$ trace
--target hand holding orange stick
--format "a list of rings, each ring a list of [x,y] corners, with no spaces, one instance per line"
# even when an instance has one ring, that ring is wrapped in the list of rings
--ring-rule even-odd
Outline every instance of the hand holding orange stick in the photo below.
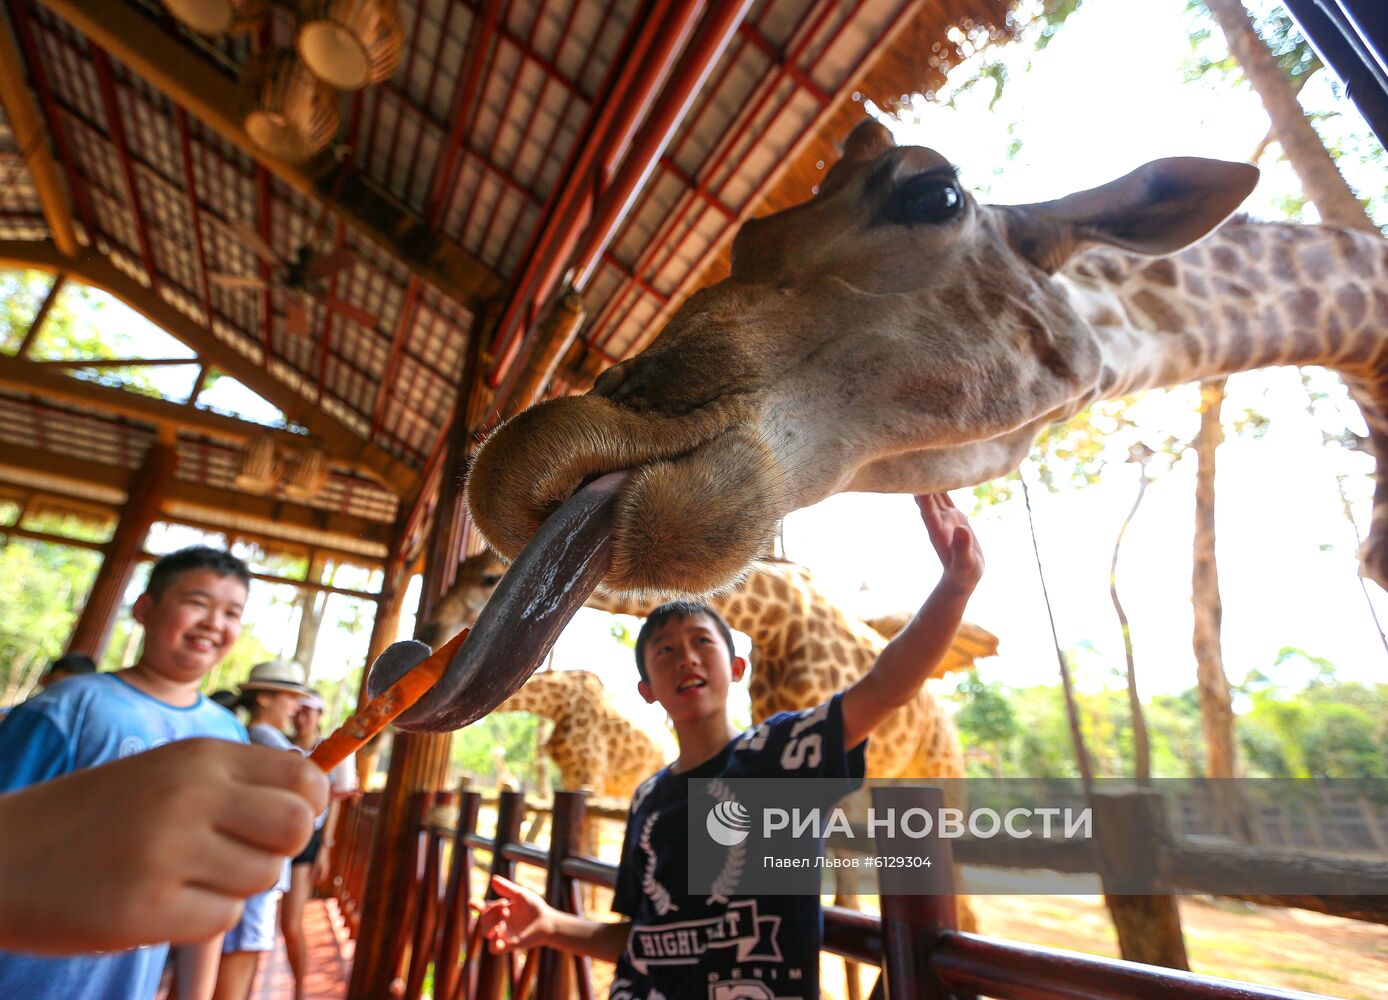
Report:
[[[347,720],[315,748],[308,758],[323,771],[327,772],[360,748],[394,719],[416,702],[439,680],[468,634],[469,629],[463,629],[455,637],[435,651]]]

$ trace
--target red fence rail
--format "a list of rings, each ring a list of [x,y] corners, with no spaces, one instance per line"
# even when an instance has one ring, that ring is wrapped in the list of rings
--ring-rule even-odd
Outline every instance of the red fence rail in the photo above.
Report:
[[[474,935],[475,921],[467,902],[482,892],[493,873],[511,877],[519,864],[546,871],[545,899],[570,912],[582,914],[581,885],[614,888],[617,867],[577,854],[586,802],[583,792],[556,793],[548,849],[520,840],[526,806],[522,792],[502,792],[498,799],[496,835],[489,839],[476,832],[482,794],[465,790],[458,795],[419,793],[410,863],[417,876],[400,911],[407,916],[392,945],[400,997],[419,1000],[431,969],[435,1000],[500,1000],[502,996],[556,1000],[593,997],[588,961],[539,948],[524,957],[492,955]],[[881,917],[831,906],[824,908],[824,951],[883,970],[871,996],[888,1000],[960,1000],[983,995],[1001,1000],[1093,1000],[1100,997],[1193,1000],[1303,1000],[1318,995],[1253,985],[1054,949],[1019,944],[957,931],[954,922],[954,899],[948,892],[936,895],[881,894]],[[333,861],[332,884],[350,928],[355,932],[380,799],[368,793],[346,811]],[[946,873],[953,868],[947,839],[929,844],[933,870]],[[912,804],[932,811],[944,804],[939,789],[919,788]],[[491,855],[483,882],[478,876],[477,851]]]

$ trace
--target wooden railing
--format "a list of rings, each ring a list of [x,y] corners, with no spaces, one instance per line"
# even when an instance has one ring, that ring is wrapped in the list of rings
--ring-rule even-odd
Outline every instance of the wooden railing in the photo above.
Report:
[[[577,854],[585,811],[584,793],[555,794],[549,843],[544,849],[520,840],[527,803],[520,792],[503,792],[497,801],[496,836],[487,839],[476,832],[482,794],[467,790],[460,793],[421,793],[417,796],[410,868],[417,873],[406,899],[397,901],[401,920],[392,943],[391,961],[405,1000],[419,1000],[431,970],[434,1000],[499,1000],[503,997],[563,1000],[593,997],[588,960],[538,948],[521,957],[491,955],[474,934],[475,921],[467,901],[481,895],[494,874],[512,878],[518,864],[545,870],[546,901],[569,912],[583,913],[580,885],[615,886],[616,867]],[[885,1000],[958,1000],[984,995],[1005,1000],[1077,1000],[1096,997],[1169,998],[1173,1000],[1284,1000],[1317,996],[973,935],[956,930],[949,840],[935,840],[929,852],[943,891],[935,895],[881,894],[881,917],[835,907],[824,907],[824,951],[882,970],[872,995]],[[333,887],[351,929],[357,926],[376,819],[376,800],[368,794],[345,811],[333,858]],[[911,789],[914,804],[934,812],[944,803],[937,788]],[[479,871],[478,851],[490,856],[485,872]]]

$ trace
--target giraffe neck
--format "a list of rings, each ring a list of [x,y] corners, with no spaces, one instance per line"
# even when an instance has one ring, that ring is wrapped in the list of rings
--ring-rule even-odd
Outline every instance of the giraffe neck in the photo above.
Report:
[[[1234,222],[1175,256],[1153,260],[1100,251],[1078,257],[1059,280],[1072,289],[1075,304],[1094,329],[1104,354],[1104,368],[1096,393],[1056,416],[1063,419],[1093,400],[1275,365],[1321,365],[1339,371],[1363,413],[1376,461],[1374,506],[1369,534],[1360,555],[1364,574],[1388,587],[1388,342],[1388,242],[1367,233],[1327,226]]]
[[[789,585],[789,578],[800,572],[799,568],[786,564],[758,564],[753,565],[746,580],[733,589],[703,598],[731,628],[747,635],[760,652],[769,652],[784,649],[786,632],[795,621],[816,613],[802,592],[813,589]],[[628,597],[599,594],[590,599],[587,606],[611,613],[645,617],[669,598]]]
[[[517,692],[494,710],[498,712],[527,712],[545,717],[558,724],[568,713],[572,699],[554,684],[550,683],[546,675],[542,674],[531,679]]]
[[[1367,234],[1338,228],[1233,221],[1205,240],[1174,256],[1154,259],[1102,250],[1081,255],[1059,278],[1071,291],[1076,307],[1097,333],[1105,359],[1105,372],[1097,391],[1105,398],[1268,366],[1315,364],[1335,368],[1352,378],[1375,378],[1388,340],[1388,243]]]

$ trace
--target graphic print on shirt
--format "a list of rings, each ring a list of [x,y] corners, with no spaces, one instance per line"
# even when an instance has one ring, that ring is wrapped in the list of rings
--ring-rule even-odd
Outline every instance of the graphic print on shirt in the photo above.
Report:
[[[705,905],[726,904],[735,892],[745,864],[747,846],[745,837],[727,849],[726,857],[719,874],[710,888],[710,893],[705,900]],[[737,803],[736,797],[722,780],[714,779],[708,786],[709,794],[720,803]]]
[[[627,952],[633,968],[644,975],[651,966],[699,965],[707,952],[719,949],[734,949],[734,961],[740,964],[755,962],[780,963],[782,958],[778,937],[782,917],[759,913],[757,899],[745,899],[730,904],[718,914],[708,918],[654,925],[634,925],[631,932]]]
[[[643,890],[650,900],[657,915],[664,916],[679,909],[668,891],[655,877],[657,858],[651,842],[651,833],[660,815],[658,811],[650,815],[644,825],[638,844],[647,857],[642,884]]]

